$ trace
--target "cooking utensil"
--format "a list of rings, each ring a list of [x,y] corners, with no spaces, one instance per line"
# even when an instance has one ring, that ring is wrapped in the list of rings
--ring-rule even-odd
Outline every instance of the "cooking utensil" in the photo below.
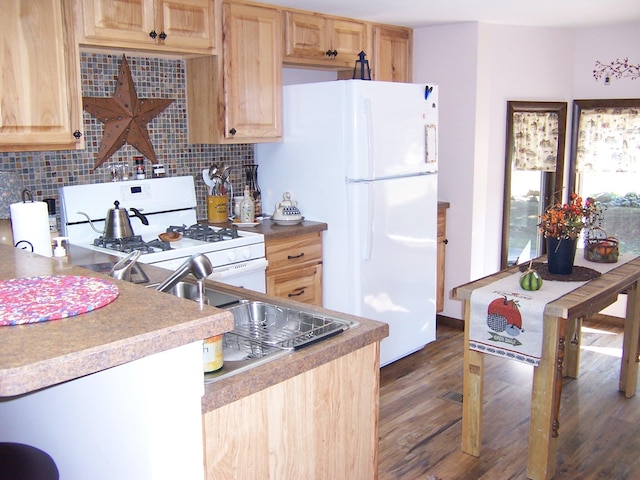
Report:
[[[107,238],[119,239],[132,237],[134,234],[127,209],[119,207],[120,202],[116,200],[114,203],[114,208],[108,210],[105,220],[105,224],[104,231],[100,231],[94,226],[90,217],[85,212],[79,211],[77,213],[85,216],[93,230]],[[134,215],[140,219],[143,225],[149,225],[148,219],[135,208],[130,208]]]

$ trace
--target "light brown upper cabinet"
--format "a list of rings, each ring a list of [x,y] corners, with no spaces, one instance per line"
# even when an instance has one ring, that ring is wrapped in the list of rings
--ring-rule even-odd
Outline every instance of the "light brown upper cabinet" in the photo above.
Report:
[[[76,26],[79,42],[84,45],[103,46],[178,53],[195,53],[210,54],[215,53],[215,1],[207,0],[75,0],[76,18]]]
[[[372,75],[372,79],[380,81],[403,82],[409,83],[412,82],[413,63],[413,30],[409,28],[381,25],[373,25],[373,47],[371,59]]]
[[[222,8],[223,52],[221,56],[187,59],[187,88],[189,139],[190,143],[251,143],[277,141],[282,139],[282,24],[280,12],[276,8],[241,2],[224,2]]]
[[[297,11],[285,11],[285,64],[296,65],[311,65],[340,68],[353,67],[360,51],[368,53],[369,43],[366,23],[350,19],[328,16],[316,13],[308,13]]]
[[[4,0],[2,4],[3,10],[0,20],[3,53],[0,57],[0,67],[3,73],[0,85],[0,97],[2,101],[0,112],[0,151],[68,150],[84,148],[84,143],[81,136],[82,114],[78,50],[73,40],[72,15],[65,0]]]

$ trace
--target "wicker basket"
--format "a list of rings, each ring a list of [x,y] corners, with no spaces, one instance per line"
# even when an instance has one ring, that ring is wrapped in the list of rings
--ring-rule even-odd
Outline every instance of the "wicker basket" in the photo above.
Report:
[[[618,261],[619,254],[618,241],[614,236],[607,236],[606,232],[600,228],[596,227],[589,230],[589,232],[585,241],[584,258],[590,261],[600,263],[614,263]]]

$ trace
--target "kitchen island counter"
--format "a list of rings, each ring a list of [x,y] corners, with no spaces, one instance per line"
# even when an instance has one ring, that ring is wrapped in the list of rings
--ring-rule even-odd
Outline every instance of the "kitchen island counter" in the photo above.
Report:
[[[119,296],[111,303],[99,309],[73,317],[33,324],[0,327],[0,397],[16,396],[104,370],[231,330],[234,326],[231,313],[211,307],[200,310],[197,303],[167,295],[76,266],[62,260],[43,257],[23,250],[0,244],[0,280],[38,276],[69,275],[90,276],[114,281],[119,290]],[[79,264],[97,263],[116,258],[71,247],[70,261]],[[145,271],[155,280],[166,277],[168,272],[145,266]]]
[[[357,318],[359,326],[254,368],[203,386],[201,339],[232,328],[232,314],[209,306],[202,311],[197,303],[126,282],[113,280],[121,294],[113,303],[86,314],[60,320],[0,328],[0,440],[32,444],[50,453],[65,478],[85,478],[89,471],[97,479],[124,478],[134,471],[141,472],[136,478],[151,478],[149,471],[163,474],[152,478],[216,478],[216,472],[231,471],[235,478],[256,478],[255,464],[265,471],[270,462],[263,443],[267,437],[274,448],[286,444],[285,463],[300,466],[299,459],[306,453],[302,478],[313,478],[313,469],[332,467],[338,478],[351,478],[360,471],[372,479],[377,466],[379,375],[379,343],[388,333],[388,324]],[[81,275],[110,278],[87,267],[118,261],[115,257],[71,245],[69,263],[36,255],[1,245],[0,279],[49,275]],[[210,281],[207,286],[252,300],[257,300],[324,313],[333,313],[316,307]],[[170,273],[147,264],[140,265],[152,284],[165,279]],[[315,453],[308,457],[308,446],[297,437],[330,443],[334,448],[311,448]],[[335,407],[314,412],[315,422],[304,422],[315,405],[325,405],[328,400]],[[354,431],[359,441],[350,441]],[[118,465],[109,461],[119,457]]]
[[[202,312],[196,302],[179,298],[127,282],[111,279],[105,274],[97,273],[80,266],[118,261],[116,257],[70,245],[68,262],[44,257],[0,244],[0,279],[49,275],[81,275],[109,279],[118,285],[120,295],[113,303],[92,312],[69,318],[35,324],[0,327],[0,344],[4,345],[0,358],[0,397],[19,395],[103,370],[233,329],[233,319],[229,312],[207,306]],[[207,385],[202,402],[203,413],[264,389],[370,344],[380,341],[389,334],[387,324],[335,312],[330,313],[357,320],[360,325],[337,336],[245,372]],[[321,308],[210,281],[208,286],[251,300],[260,300],[313,312],[328,312]],[[148,265],[140,265],[151,283],[161,282],[170,272]]]
[[[382,340],[388,335],[388,324],[329,310],[307,304],[248,291],[239,288],[218,283],[212,283],[218,291],[242,296],[249,300],[263,301],[312,313],[328,314],[347,319],[354,320],[360,324],[334,337],[311,345],[237,375],[228,377],[206,385],[202,403],[203,413],[213,410],[287,380]]]

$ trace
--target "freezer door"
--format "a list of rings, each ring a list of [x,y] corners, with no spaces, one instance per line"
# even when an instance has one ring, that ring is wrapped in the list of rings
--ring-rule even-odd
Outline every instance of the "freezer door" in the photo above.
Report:
[[[354,303],[351,309],[359,315],[388,323],[391,334],[381,343],[381,366],[403,357],[421,348],[435,339],[436,230],[436,175],[427,175],[388,180],[350,184],[348,188],[349,209],[350,281],[350,297]]]
[[[347,168],[347,177],[351,179],[377,179],[437,171],[437,87],[420,84],[404,84],[385,82],[352,81],[345,85],[345,118],[353,119],[352,130],[345,137],[348,163]]]

